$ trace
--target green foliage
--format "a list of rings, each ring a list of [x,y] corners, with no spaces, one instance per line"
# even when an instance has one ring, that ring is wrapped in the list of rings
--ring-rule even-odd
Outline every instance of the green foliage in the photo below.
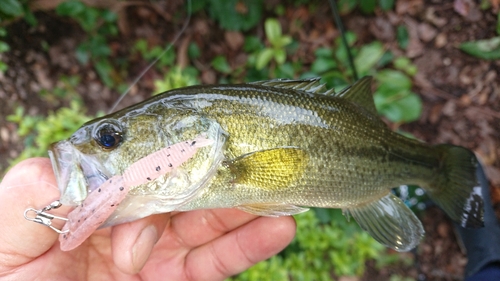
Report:
[[[17,17],[22,15],[24,11],[23,12],[23,7],[21,3],[21,1],[15,0],[2,0],[2,4],[0,6],[0,19],[3,19],[11,17]]]
[[[369,236],[366,232],[362,232],[356,223],[347,221],[339,209],[315,209],[314,212],[308,212],[295,216],[297,223],[297,234],[292,243],[279,255],[260,263],[241,274],[231,279],[235,281],[274,280],[334,280],[335,276],[361,276],[365,269],[365,264],[368,260],[375,259],[383,255],[398,257],[394,254],[387,254],[385,248]]]
[[[167,66],[173,66],[175,62],[175,50],[167,45],[163,47],[157,46],[149,47],[146,39],[140,39],[136,41],[134,46],[133,51],[139,53],[145,61],[151,62],[159,58],[155,65],[156,69],[161,69]]]
[[[257,55],[255,65],[256,69],[260,70],[267,66],[273,59],[278,65],[282,65],[286,59],[286,52],[285,47],[292,42],[292,37],[284,35],[283,36],[281,26],[278,20],[273,18],[265,20],[265,33],[268,40],[271,46],[263,48]]]
[[[220,55],[218,56],[217,56],[213,59],[211,64],[214,69],[224,74],[228,74],[231,72],[231,68],[226,58],[226,57]]]
[[[163,79],[164,80],[157,80],[154,82],[155,88],[155,92],[158,93],[178,88],[190,86],[199,84],[198,75],[199,77],[199,72],[196,68],[192,67],[187,67],[183,69],[177,66],[167,71]]]
[[[378,72],[375,77],[379,85],[374,95],[374,99],[377,110],[393,122],[401,123],[402,122],[409,122],[417,120],[420,116],[422,109],[422,101],[418,95],[411,91],[412,83],[411,79],[402,72],[400,71],[387,69]]]
[[[246,31],[256,26],[261,21],[262,14],[263,0],[200,0],[198,1],[193,1],[193,11],[195,12],[203,9],[207,9],[211,18],[217,21],[223,29],[227,30]]]
[[[402,25],[401,25],[397,27],[396,36],[397,41],[401,49],[406,49],[409,43],[409,35],[408,31],[406,27]]]
[[[385,50],[382,44],[378,40],[368,44],[361,47],[354,61],[357,71],[360,76],[364,76],[368,74],[376,65],[380,60],[384,54]]]
[[[10,46],[5,42],[1,40],[0,41],[0,55],[1,57],[2,53],[8,52],[10,50]],[[0,72],[5,72],[8,68],[8,66],[5,62],[1,61],[0,62]],[[0,28],[0,38],[4,38],[6,36],[7,32],[6,32],[5,28],[1,27]]]
[[[82,105],[77,101],[72,101],[69,108],[64,107],[53,113],[49,113],[48,117],[26,115],[23,107],[17,107],[14,114],[7,116],[7,120],[18,124],[18,133],[20,137],[24,137],[25,148],[21,155],[10,164],[13,165],[25,159],[33,157],[46,156],[49,145],[56,141],[68,138],[73,133],[84,123],[91,118],[85,115],[85,111]]]
[[[489,39],[474,41],[462,43],[460,46],[461,50],[471,55],[482,59],[491,60],[496,60],[500,59],[500,36],[494,37]]]
[[[497,22],[496,31],[497,35],[500,35],[500,11],[497,15]]]
[[[59,77],[57,85],[53,90],[42,89],[39,93],[40,97],[47,103],[55,107],[60,106],[71,101],[75,101],[82,105],[83,101],[82,98],[76,90],[76,88],[79,84],[82,79],[78,76],[75,75],[71,76],[63,76]]]
[[[410,277],[405,277],[398,275],[392,275],[389,280],[390,281],[414,281],[416,280]]]
[[[77,0],[71,0],[59,4],[56,9],[56,13],[61,16],[66,16],[75,20],[88,35],[88,38],[77,47],[76,56],[80,63],[87,64],[90,60],[104,84],[109,87],[114,87],[118,83],[112,77],[116,77],[114,69],[109,59],[111,54],[111,50],[108,44],[108,37],[118,35],[117,20],[117,14],[107,9],[99,9],[87,6],[83,3]]]
[[[23,16],[26,21],[32,25],[36,25],[36,20],[31,12],[28,8],[27,4],[27,0],[2,0],[0,6],[0,24],[5,23],[6,21],[15,19]],[[10,51],[10,46],[2,39],[7,37],[7,32],[4,26],[0,26],[0,57],[4,53]],[[0,73],[4,72],[8,69],[8,65],[4,61],[0,61]]]
[[[339,0],[338,3],[339,11],[343,14],[349,13],[357,7],[365,14],[373,14],[377,6],[384,11],[392,10],[394,7],[394,0]]]

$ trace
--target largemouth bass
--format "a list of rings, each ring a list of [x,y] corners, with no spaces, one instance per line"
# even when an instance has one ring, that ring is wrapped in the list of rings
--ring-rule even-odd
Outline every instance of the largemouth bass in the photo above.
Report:
[[[105,226],[126,222],[157,213],[213,208],[237,208],[256,215],[269,216],[291,215],[306,211],[307,207],[340,208],[355,219],[359,225],[381,243],[398,251],[408,251],[418,244],[424,232],[421,222],[402,201],[391,193],[391,188],[404,184],[418,185],[425,189],[433,200],[455,221],[466,227],[480,227],[483,222],[482,196],[473,189],[478,185],[475,173],[477,161],[473,153],[462,147],[447,145],[432,146],[392,132],[377,115],[371,91],[371,77],[366,77],[338,93],[325,88],[318,79],[300,80],[274,80],[235,85],[196,86],[172,90],[135,105],[85,124],[68,139],[54,144],[49,152],[61,192],[61,203],[72,205],[88,205],[92,194],[111,184],[109,179],[118,178],[121,184],[126,186],[125,194],[119,196],[105,195],[115,200],[108,219],[100,217],[97,226],[103,221]],[[167,162],[168,156],[160,157],[167,149],[179,147],[176,152],[183,153],[189,147],[179,148],[182,143],[194,145],[198,140],[205,143],[190,150],[190,156],[176,162]],[[138,171],[138,176],[133,182],[128,175]],[[150,165],[143,171],[138,168],[143,165]]]

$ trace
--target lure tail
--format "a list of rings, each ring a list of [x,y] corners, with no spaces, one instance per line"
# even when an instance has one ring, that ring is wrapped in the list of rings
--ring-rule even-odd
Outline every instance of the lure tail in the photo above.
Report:
[[[437,145],[435,147],[440,156],[440,163],[438,172],[439,176],[430,183],[425,189],[433,200],[455,221],[459,223],[462,227],[473,228],[483,227],[484,223],[484,204],[480,186],[476,177],[476,171],[478,162],[473,152],[462,147],[450,145]]]

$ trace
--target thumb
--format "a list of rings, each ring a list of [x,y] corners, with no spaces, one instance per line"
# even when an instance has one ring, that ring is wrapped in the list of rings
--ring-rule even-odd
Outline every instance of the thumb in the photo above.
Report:
[[[58,234],[46,226],[29,221],[24,218],[24,213],[27,208],[41,209],[59,198],[59,193],[49,159],[45,158],[32,158],[24,161],[18,164],[7,173],[0,185],[0,213],[2,217],[2,231],[0,231],[0,260],[2,260],[0,267],[12,268],[29,262],[38,257],[50,249],[58,238]],[[60,216],[65,217],[69,211],[69,207],[62,207],[56,210],[51,210],[49,213]],[[64,222],[59,224],[53,219],[54,227],[61,227]],[[35,217],[35,213],[29,213],[29,217]]]

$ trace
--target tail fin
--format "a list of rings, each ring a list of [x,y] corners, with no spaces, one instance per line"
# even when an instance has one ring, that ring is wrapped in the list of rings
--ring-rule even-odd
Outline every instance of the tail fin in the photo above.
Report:
[[[426,188],[429,195],[453,220],[459,223],[463,227],[472,228],[476,228],[484,226],[484,222],[483,218],[484,212],[484,204],[480,186],[476,176],[476,170],[478,162],[473,152],[462,147],[449,145],[438,145],[434,146],[440,155],[440,165],[438,173],[443,176],[439,177]]]

